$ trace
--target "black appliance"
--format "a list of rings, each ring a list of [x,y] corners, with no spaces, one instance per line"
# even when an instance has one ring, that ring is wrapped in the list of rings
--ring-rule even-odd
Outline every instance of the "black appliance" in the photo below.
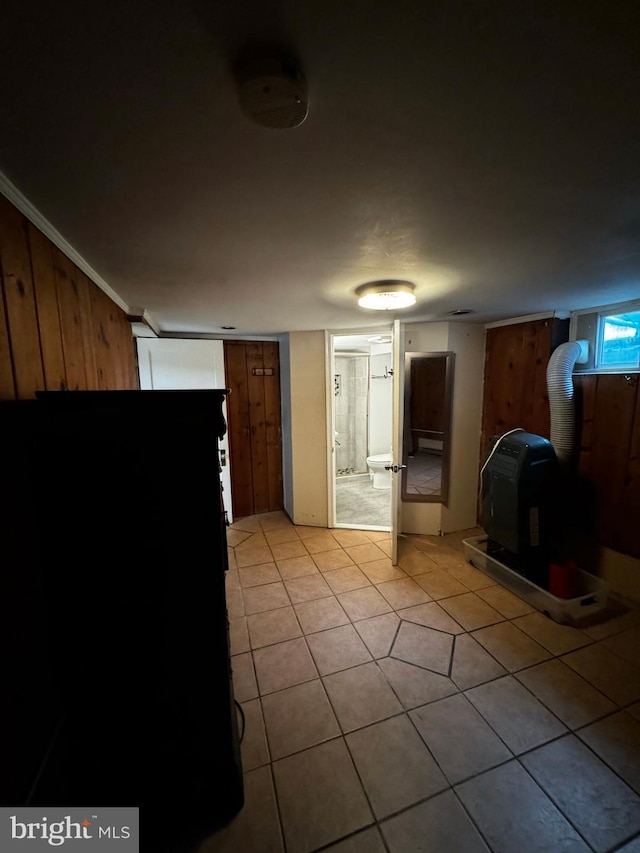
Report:
[[[557,531],[555,499],[558,482],[558,460],[549,439],[520,430],[493,437],[481,475],[482,524],[488,537],[487,554],[524,575],[530,580],[544,588],[548,587],[548,565],[556,545]]]
[[[186,853],[196,842],[229,821],[244,804],[237,708],[234,701],[225,590],[227,546],[219,473],[218,442],[226,427],[222,412],[225,390],[204,391],[114,391],[42,392],[35,400],[0,403],[0,437],[6,452],[2,484],[12,499],[3,518],[5,597],[3,629],[7,634],[8,665],[2,801],[4,805],[139,806],[143,849]]]

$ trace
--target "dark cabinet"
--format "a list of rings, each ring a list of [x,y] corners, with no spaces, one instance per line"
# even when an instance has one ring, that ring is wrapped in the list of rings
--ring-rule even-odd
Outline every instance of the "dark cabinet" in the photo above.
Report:
[[[5,540],[11,547],[5,570],[16,605],[8,620],[13,652],[12,720],[7,749],[11,777],[6,804],[139,805],[143,848],[182,851],[232,818],[243,805],[242,769],[230,663],[225,588],[227,546],[219,477],[218,440],[226,429],[221,407],[226,391],[108,391],[104,392],[44,392],[34,401],[1,404],[0,429],[5,454],[10,453],[8,488],[19,499],[5,515]]]

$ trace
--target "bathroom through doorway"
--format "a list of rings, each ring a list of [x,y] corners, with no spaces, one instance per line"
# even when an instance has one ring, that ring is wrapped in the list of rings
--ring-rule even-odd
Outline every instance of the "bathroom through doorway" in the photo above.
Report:
[[[332,335],[331,360],[333,381],[332,418],[334,441],[333,453],[334,515],[336,527],[384,530],[391,530],[391,472],[384,467],[391,464],[393,417],[393,363],[392,336],[390,331],[386,333]]]

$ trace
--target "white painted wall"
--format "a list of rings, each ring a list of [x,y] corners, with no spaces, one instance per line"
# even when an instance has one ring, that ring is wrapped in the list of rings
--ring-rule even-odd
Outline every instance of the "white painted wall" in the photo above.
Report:
[[[369,455],[376,455],[390,452],[392,441],[393,385],[393,378],[388,379],[370,378],[369,393]],[[370,359],[370,371],[371,377],[384,375],[385,368],[392,368],[392,354],[390,350],[385,353],[376,353],[372,352]]]
[[[484,327],[468,323],[450,323],[448,349],[455,353],[455,370],[453,390],[452,431],[449,507],[442,507],[442,532],[446,533],[471,528],[477,525],[478,472],[480,452],[484,367],[485,331]]]
[[[443,322],[439,323],[417,323],[413,324],[407,323],[404,330],[404,348],[406,352],[444,352],[448,350],[449,332],[448,333],[450,323]]]
[[[322,330],[289,333],[289,358],[290,380],[292,475],[292,509],[289,514],[295,524],[324,527],[328,526],[326,385],[325,368],[325,334]]]

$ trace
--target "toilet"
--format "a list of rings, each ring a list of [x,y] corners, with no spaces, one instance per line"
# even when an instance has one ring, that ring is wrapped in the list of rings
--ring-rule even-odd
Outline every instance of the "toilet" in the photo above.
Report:
[[[372,480],[372,487],[378,489],[391,489],[391,470],[385,470],[385,466],[391,465],[392,458],[390,453],[380,454],[367,457],[367,463]]]

